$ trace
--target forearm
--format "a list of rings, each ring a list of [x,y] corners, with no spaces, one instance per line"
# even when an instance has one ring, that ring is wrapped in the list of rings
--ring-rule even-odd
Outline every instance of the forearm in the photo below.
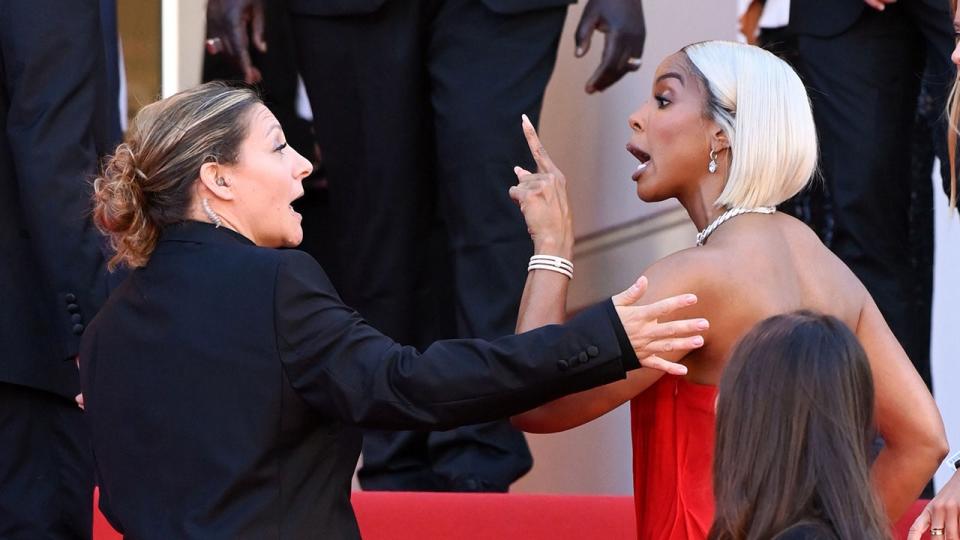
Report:
[[[547,270],[532,270],[528,274],[521,301],[517,322],[516,333],[522,333],[549,324],[559,324],[565,320],[567,295],[570,280],[563,274]],[[572,241],[561,243],[544,242],[537,245],[534,250],[536,255],[552,255],[562,257],[568,260],[572,259]]]
[[[399,429],[448,429],[458,425],[479,423],[510,416],[570,393],[622,379],[626,371],[637,366],[622,350],[630,345],[612,329],[606,305],[587,308],[563,327],[552,325],[521,335],[509,336],[490,342],[478,340],[451,340],[437,342],[421,353],[409,347],[392,346],[379,355],[365,352],[370,334],[352,350],[323,356],[335,357],[322,377],[328,381],[319,388],[349,422],[368,427]],[[573,356],[560,367],[556,358],[569,358]],[[580,362],[580,351],[588,358],[588,362]]]
[[[886,444],[872,467],[873,483],[890,519],[895,522],[916,498],[935,471],[947,452],[947,441],[943,423],[935,402],[901,346],[887,326],[876,304],[864,291],[865,299],[857,329],[857,335],[870,361],[876,396],[876,424]]]
[[[873,465],[871,473],[874,487],[891,523],[895,523],[915,501],[940,464],[945,452],[939,445],[911,446],[888,446],[881,451]]]
[[[553,325],[520,335],[510,335],[491,341],[472,339],[438,341],[423,351],[401,346],[364,322],[360,315],[342,303],[321,267],[309,255],[291,249],[282,253],[275,284],[275,309],[276,347],[287,378],[301,397],[319,410],[353,424],[376,428],[409,429],[442,429],[507,417],[561,396],[618,380],[639,364],[611,300],[581,311],[562,327]]]

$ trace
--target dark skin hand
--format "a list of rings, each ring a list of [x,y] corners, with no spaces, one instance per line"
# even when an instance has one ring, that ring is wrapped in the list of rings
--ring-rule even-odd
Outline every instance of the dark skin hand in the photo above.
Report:
[[[642,56],[646,37],[645,21],[643,11],[642,0],[590,0],[585,7],[576,31],[576,56],[581,57],[589,51],[592,35],[595,30],[606,34],[601,62],[586,84],[586,93],[592,93],[602,91],[614,84],[626,74],[640,68],[639,60]]]
[[[267,51],[267,45],[264,39],[264,27],[263,0],[209,0],[207,7],[207,17],[208,39],[220,38],[223,53],[234,62],[244,75],[245,80],[249,85],[257,82],[262,78],[258,69],[253,66],[249,53],[250,40],[261,53]]]
[[[592,93],[605,90],[628,73],[639,69],[639,63],[631,63],[629,59],[641,59],[644,47],[646,34],[642,0],[590,0],[584,10],[576,32],[577,57],[581,57],[590,50],[592,33],[598,30],[606,35],[601,63],[586,84],[586,93]],[[245,75],[246,82],[253,83],[260,80],[260,72],[252,65],[248,51],[250,38],[258,50],[265,52],[267,45],[263,37],[263,0],[209,0],[207,10],[208,38],[220,38],[224,53],[235,62]]]

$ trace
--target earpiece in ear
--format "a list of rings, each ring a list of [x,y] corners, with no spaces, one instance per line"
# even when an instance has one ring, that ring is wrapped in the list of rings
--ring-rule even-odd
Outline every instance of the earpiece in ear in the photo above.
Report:
[[[218,177],[215,182],[217,186],[226,186],[228,185],[223,177]]]

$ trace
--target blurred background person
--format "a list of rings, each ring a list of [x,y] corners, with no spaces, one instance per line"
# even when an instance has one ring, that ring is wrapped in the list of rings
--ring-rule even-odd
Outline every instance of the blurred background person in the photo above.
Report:
[[[773,316],[757,324],[734,348],[719,385],[713,477],[716,512],[709,540],[789,540],[892,539],[890,526],[871,484],[870,469],[876,432],[874,386],[870,363],[856,336],[836,317],[802,311]]]
[[[97,171],[98,156],[114,144],[119,134],[117,50],[115,4],[106,0],[39,0],[35,2],[0,0],[0,155],[0,296],[4,297],[0,312],[0,425],[0,539],[90,538],[92,525],[93,470],[87,427],[74,399],[80,391],[76,360],[81,336],[107,295],[102,240],[89,219],[89,181]]]
[[[796,67],[809,89],[820,141],[822,184],[817,183],[803,202],[784,207],[810,223],[824,241],[863,281],[928,387],[932,387],[929,361],[933,247],[931,171],[935,153],[941,158],[942,174],[948,176],[944,151],[945,117],[941,114],[955,69],[948,58],[954,43],[948,0],[805,0],[790,2],[789,33],[796,38]]]
[[[314,128],[329,182],[330,235],[316,243],[319,257],[328,262],[331,277],[347,303],[356,307],[378,328],[396,340],[420,346],[447,337],[491,338],[513,331],[531,245],[521,215],[504,194],[515,181],[509,170],[517,163],[531,165],[515,123],[523,112],[537,122],[546,86],[554,67],[558,42],[570,0],[368,0],[348,2],[289,1],[296,53],[314,116]],[[359,480],[363,489],[482,491],[504,491],[533,465],[524,437],[504,421],[440,432],[368,433]],[[601,91],[640,66],[645,34],[642,4],[637,0],[588,0],[576,36],[580,56],[589,49],[593,30],[606,32],[603,60],[585,86],[587,92]],[[257,0],[211,0],[207,7],[213,37],[220,38],[250,81],[257,76],[246,50],[249,44],[270,50],[262,35],[263,4]]]

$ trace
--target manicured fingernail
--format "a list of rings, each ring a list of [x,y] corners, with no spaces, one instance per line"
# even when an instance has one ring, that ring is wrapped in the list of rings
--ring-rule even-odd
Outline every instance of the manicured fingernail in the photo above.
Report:
[[[676,374],[681,375],[686,375],[688,371],[687,367],[682,365],[676,370]]]
[[[583,47],[581,46],[582,47],[577,47],[575,51],[575,55],[578,57],[582,57],[585,52]]]
[[[684,296],[684,302],[688,304],[692,304],[696,302],[698,298],[694,295],[690,294]]]
[[[522,119],[524,123],[530,123],[530,121],[527,115],[526,114],[522,114]]]
[[[708,329],[709,327],[709,323],[708,321],[704,319],[697,322],[697,329],[702,330]]]
[[[697,336],[692,339],[694,346],[698,347],[703,345],[704,341],[702,337],[701,336]]]

